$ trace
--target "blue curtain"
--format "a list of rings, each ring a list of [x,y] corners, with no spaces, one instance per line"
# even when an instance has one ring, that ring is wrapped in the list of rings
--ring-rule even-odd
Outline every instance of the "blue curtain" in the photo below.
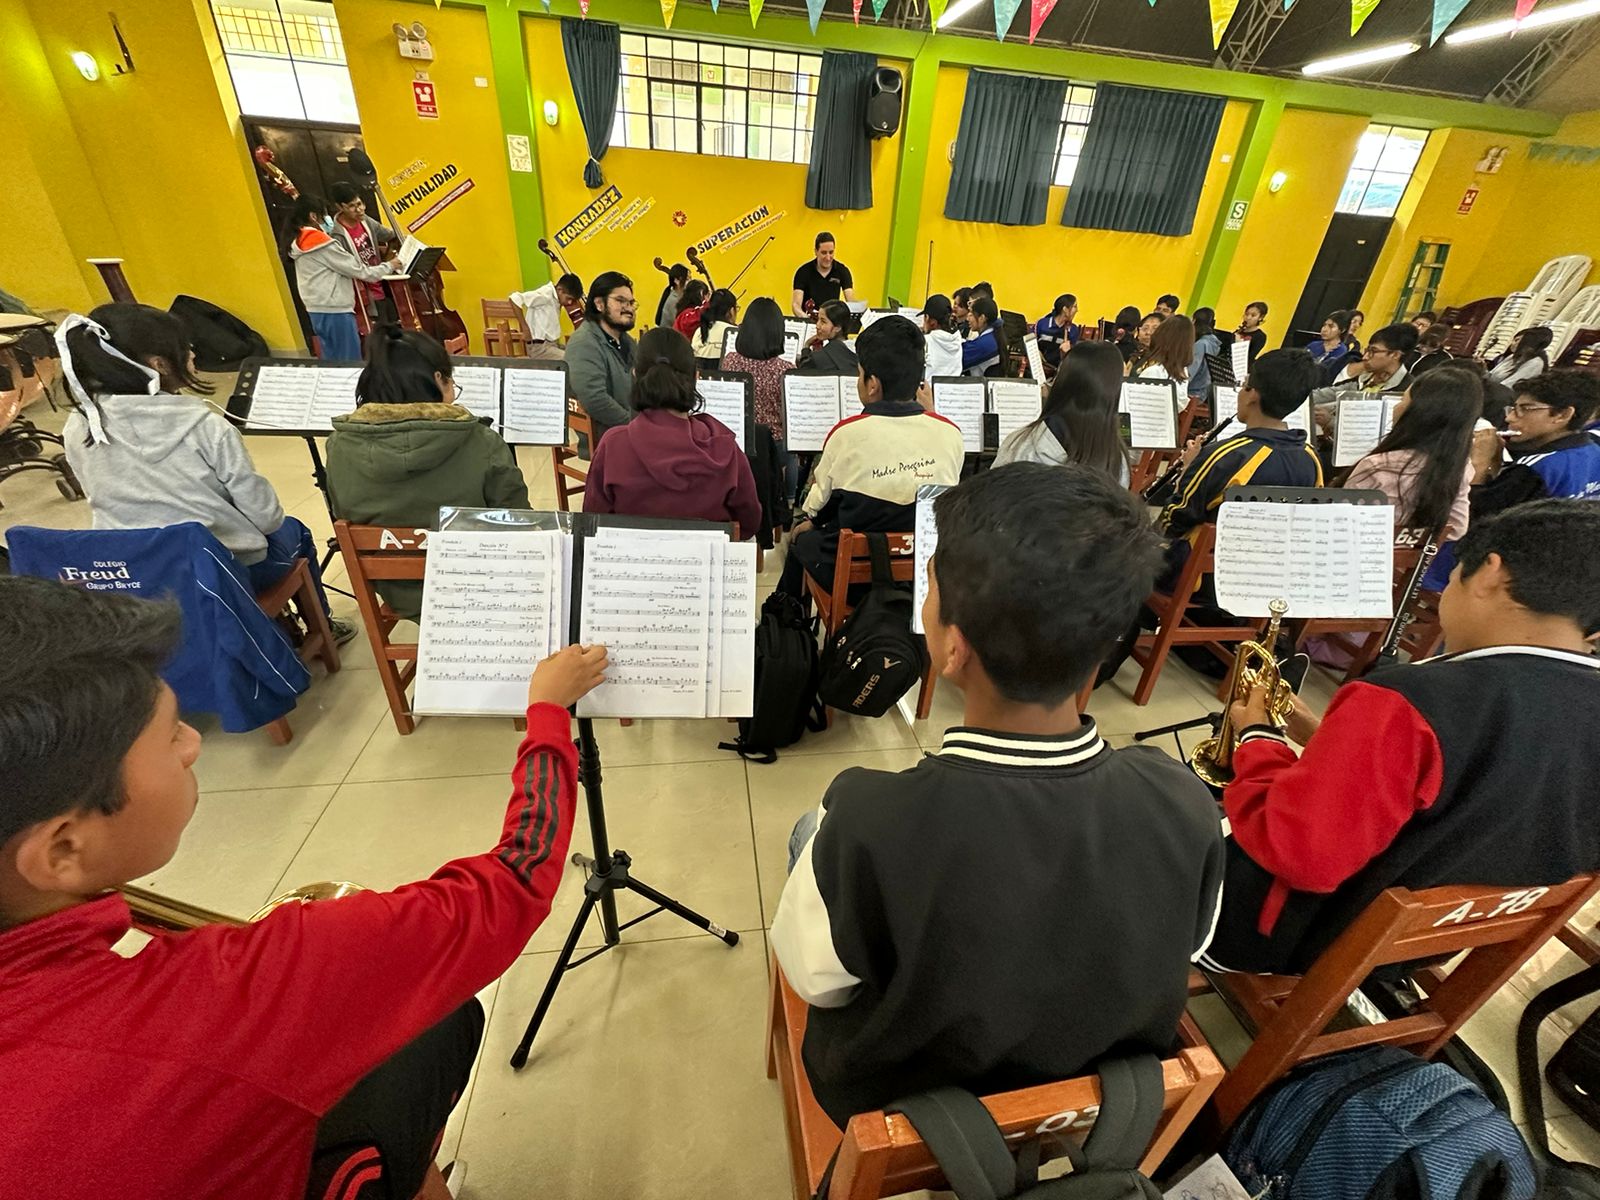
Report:
[[[562,17],[561,26],[564,54],[590,156],[584,168],[584,183],[592,189],[600,188],[605,182],[600,163],[608,148],[613,127],[620,76],[620,27],[614,24]]]
[[[871,152],[866,114],[870,83],[877,64],[876,56],[863,53],[827,50],[823,53],[805,197],[805,206],[815,209],[866,209],[872,206]]]
[[[1093,113],[1075,175],[1060,220],[1065,226],[1180,236],[1190,233],[1225,103],[1222,97],[1103,84],[1096,87]]]
[[[1019,225],[1039,225],[1045,223],[1056,145],[1067,84],[1066,79],[1030,77],[971,69],[968,78],[944,214],[951,219]]]

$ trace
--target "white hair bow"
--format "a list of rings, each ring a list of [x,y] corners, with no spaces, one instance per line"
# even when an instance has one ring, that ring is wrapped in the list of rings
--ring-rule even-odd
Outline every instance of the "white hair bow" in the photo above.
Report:
[[[85,328],[99,341],[101,349],[112,357],[130,365],[147,377],[146,394],[155,395],[160,391],[160,374],[152,368],[130,358],[111,343],[107,330],[97,322],[79,314],[70,314],[57,328],[54,336],[59,352],[61,366],[72,397],[84,415],[89,428],[90,445],[110,443],[103,424],[103,417],[97,399],[89,394],[78,379],[67,340],[68,332],[78,328]]]

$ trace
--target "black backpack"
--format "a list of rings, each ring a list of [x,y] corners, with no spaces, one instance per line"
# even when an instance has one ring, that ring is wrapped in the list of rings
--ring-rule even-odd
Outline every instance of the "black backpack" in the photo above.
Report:
[[[181,322],[191,342],[197,366],[204,371],[226,371],[236,369],[245,358],[269,356],[269,349],[264,339],[246,323],[231,313],[208,301],[187,295],[178,295],[168,311]]]
[[[737,741],[721,743],[719,748],[733,751],[750,760],[769,764],[777,760],[776,750],[794,744],[807,729],[822,729],[822,715],[817,700],[819,667],[815,629],[796,597],[776,591],[764,603],[755,636],[754,665],[754,697],[751,717],[739,719]]]
[[[818,695],[824,705],[852,714],[871,717],[882,716],[921,679],[926,653],[922,639],[911,631],[912,591],[894,582],[886,534],[870,533],[867,537],[872,557],[873,580],[867,596],[855,607],[823,650]]]
[[[1065,1135],[1055,1144],[1073,1163],[1073,1173],[1041,1183],[1037,1177],[1042,1148],[1040,1139],[1031,1140],[1015,1158],[995,1121],[977,1097],[965,1090],[947,1087],[911,1096],[886,1107],[886,1112],[905,1115],[938,1163],[949,1187],[960,1200],[1161,1200],[1161,1191],[1137,1169],[1161,1116],[1164,1096],[1161,1063],[1152,1055],[1107,1061],[1099,1068],[1101,1103],[1093,1126],[1081,1147]]]
[[[1591,1164],[1569,1162],[1554,1154],[1549,1145],[1539,1067],[1537,1035],[1542,1022],[1560,1008],[1600,991],[1600,965],[1592,965],[1544,989],[1529,1002],[1519,1022],[1516,1038],[1517,1064],[1529,1139],[1544,1162],[1544,1196],[1600,1196],[1600,1169]],[[1544,1076],[1576,1116],[1600,1130],[1600,1011],[1586,1018],[1551,1057]]]

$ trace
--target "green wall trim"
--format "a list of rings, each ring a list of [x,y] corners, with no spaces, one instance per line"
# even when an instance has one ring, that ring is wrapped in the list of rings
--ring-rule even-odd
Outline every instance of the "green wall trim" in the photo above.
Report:
[[[924,279],[924,289],[917,292],[919,223],[931,147],[930,142],[939,68],[937,52],[927,45],[913,61],[900,130],[901,152],[888,251],[885,291],[909,304],[919,304],[926,295],[929,282]]]
[[[1241,136],[1228,183],[1203,255],[1196,282],[1192,304],[1196,307],[1214,307],[1219,299],[1243,230],[1227,230],[1226,225],[1231,207],[1238,200],[1253,202],[1286,106],[1280,96],[1268,96],[1252,107]]]
[[[536,244],[544,234],[545,222],[537,139],[535,133],[531,79],[520,11],[503,3],[485,5],[492,73],[504,134],[527,137],[534,168],[532,173],[514,171],[507,169],[515,229],[515,240],[523,288],[533,288],[551,280],[553,265]],[[502,144],[502,153],[509,155],[509,145]]]

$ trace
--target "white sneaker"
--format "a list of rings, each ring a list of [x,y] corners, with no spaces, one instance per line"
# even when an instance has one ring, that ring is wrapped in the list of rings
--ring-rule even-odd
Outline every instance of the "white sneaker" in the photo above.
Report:
[[[359,625],[347,619],[330,617],[329,623],[336,645],[342,646],[355,638],[361,630]]]

